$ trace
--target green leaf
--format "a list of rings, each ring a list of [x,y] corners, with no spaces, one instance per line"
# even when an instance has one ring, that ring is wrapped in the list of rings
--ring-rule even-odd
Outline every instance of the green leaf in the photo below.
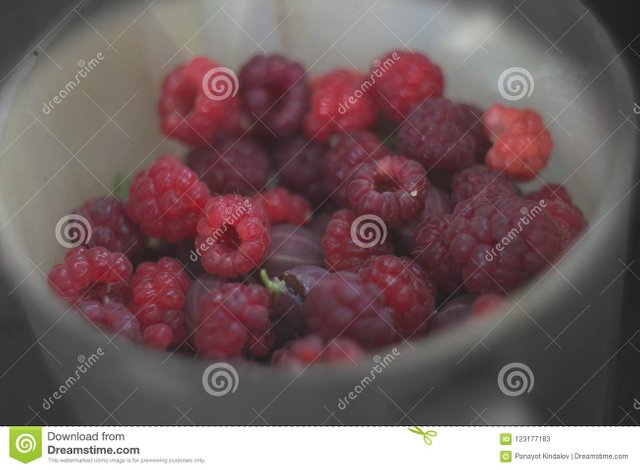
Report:
[[[116,198],[123,202],[125,202],[128,196],[130,183],[131,183],[130,179],[122,173],[117,173],[114,178],[114,186],[113,193]]]

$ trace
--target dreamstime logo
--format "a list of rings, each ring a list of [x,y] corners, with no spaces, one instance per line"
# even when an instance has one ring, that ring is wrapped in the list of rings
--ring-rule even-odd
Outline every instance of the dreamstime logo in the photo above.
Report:
[[[25,454],[33,451],[37,448],[37,443],[34,437],[30,434],[20,434],[16,439],[15,444],[16,450],[21,453]]]
[[[202,383],[203,387],[207,393],[215,397],[225,396],[229,393],[233,393],[237,390],[239,383],[239,377],[235,368],[231,364],[221,362],[209,365],[204,371],[202,377]]]
[[[350,230],[351,240],[359,247],[365,249],[371,248],[377,245],[381,245],[386,241],[387,235],[387,227],[384,221],[378,216],[371,214],[365,214],[356,218],[351,225]]]
[[[77,356],[78,364],[75,370],[50,396],[46,397],[42,400],[42,408],[45,410],[50,410],[52,406],[66,394],[99,360],[105,354],[102,348],[98,347],[96,352],[89,355],[88,357],[82,354]]]
[[[534,376],[533,372],[526,364],[515,362],[505,365],[499,372],[497,380],[500,391],[506,395],[512,397],[520,396],[525,393],[530,393],[534,385]]]
[[[395,63],[400,59],[398,52],[394,52],[383,61],[376,59],[374,61],[372,71],[369,77],[363,81],[359,88],[343,102],[339,104],[338,110],[339,114],[344,115],[349,109],[353,105],[361,98],[375,85],[376,81],[392,68]]]
[[[498,90],[500,95],[505,99],[509,101],[518,101],[526,97],[530,97],[534,90],[535,84],[533,76],[527,69],[520,67],[511,67],[502,72],[498,80]]]
[[[364,376],[362,379],[346,396],[339,398],[338,407],[341,410],[345,410],[347,406],[357,398],[367,387],[371,385],[376,378],[401,354],[395,346],[391,351],[383,357],[376,355],[372,358],[374,363],[368,375]]]
[[[55,237],[59,244],[66,248],[73,248],[87,243],[90,241],[92,233],[91,226],[88,220],[80,214],[71,214],[61,218],[57,223],[55,229]]]
[[[246,198],[242,205],[239,206],[234,209],[227,207],[224,211],[226,216],[222,225],[214,230],[212,234],[209,236],[197,246],[195,251],[193,250],[190,251],[190,260],[195,262],[226,234],[230,227],[234,226],[240,219],[251,207],[251,201]]]
[[[14,459],[26,464],[41,457],[42,453],[42,428],[38,426],[18,426],[9,428],[9,456]]]
[[[98,52],[96,56],[87,61],[80,59],[77,62],[78,69],[77,69],[73,79],[68,81],[56,94],[51,100],[43,103],[42,111],[45,115],[49,115],[55,107],[55,106],[59,104],[77,88],[78,88],[82,80],[88,76],[105,58],[102,52]]]
[[[633,112],[637,115],[640,115],[640,104],[634,102]]]
[[[239,87],[239,80],[236,74],[231,69],[224,67],[215,67],[207,71],[202,80],[202,88],[205,95],[210,99],[214,101],[222,101],[237,94]]]
[[[501,252],[522,233],[535,217],[537,217],[547,205],[547,201],[543,199],[538,204],[531,208],[525,206],[521,207],[520,212],[521,216],[516,226],[511,229],[491,250],[487,249],[485,253],[485,259],[487,262],[491,262],[497,257],[499,252]]]

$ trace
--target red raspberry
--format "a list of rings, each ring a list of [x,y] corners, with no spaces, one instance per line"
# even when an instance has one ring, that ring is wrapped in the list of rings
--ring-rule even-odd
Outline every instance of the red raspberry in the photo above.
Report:
[[[232,278],[250,272],[262,261],[266,254],[270,241],[267,218],[261,206],[249,198],[236,195],[227,195],[210,198],[197,224],[196,252],[201,256],[201,261],[206,271],[224,277]]]
[[[370,348],[383,346],[398,340],[397,335],[392,326],[393,322],[393,312],[385,306],[381,296],[376,286],[361,282],[356,274],[347,272],[326,276],[313,287],[306,296],[303,313],[311,332],[329,340],[339,337],[350,338],[356,341],[364,347]]]
[[[127,281],[132,271],[132,265],[125,255],[121,253],[113,253],[103,247],[96,247],[88,249],[84,247],[77,247],[68,251],[65,255],[63,263],[53,266],[48,276],[49,284],[59,296],[68,302],[73,303],[81,299],[96,299],[101,291],[110,285]]]
[[[280,349],[276,350],[273,354],[271,362],[273,366],[278,367],[296,370],[302,370],[310,365],[325,362],[347,362],[356,363],[364,357],[364,352],[360,346],[354,341],[347,338],[337,338],[327,343],[327,342],[317,335],[309,335],[302,338],[289,341],[285,346]]]
[[[162,323],[158,323],[145,328],[142,334],[142,340],[143,344],[154,349],[165,350],[172,344],[174,335],[171,329],[168,325]]]
[[[427,99],[441,97],[444,90],[444,78],[440,67],[434,64],[425,56],[417,52],[404,51],[397,50],[388,53],[382,57],[374,61],[370,76],[376,79],[372,87],[376,92],[376,104],[387,116],[395,121],[400,122],[408,116],[412,108]]]
[[[85,245],[90,248],[98,246],[106,247],[109,251],[125,253],[128,257],[132,258],[139,254],[144,248],[145,244],[144,236],[136,225],[131,222],[126,216],[122,202],[112,198],[99,197],[87,201],[78,209],[73,212],[88,219],[91,229],[91,237]]]
[[[348,70],[337,70],[317,78],[311,83],[311,102],[310,109],[304,120],[304,130],[307,137],[315,141],[324,142],[334,133],[366,129],[373,124],[375,117],[375,112],[372,98],[363,92],[361,88],[365,76],[356,71]]]
[[[451,218],[444,218],[441,225],[429,219],[418,228],[414,249],[417,254],[417,259],[428,272],[432,274],[434,280],[446,290],[450,290],[452,285],[445,285],[450,278],[440,278],[442,270],[459,270],[467,290],[476,294],[491,292],[504,293],[512,290],[525,282],[538,272],[548,266],[561,250],[561,236],[555,222],[533,201],[516,197],[497,197],[490,201],[483,198],[464,201],[457,205]]]
[[[520,181],[527,181],[532,179],[547,165],[553,144],[549,131],[545,128],[541,117],[532,110],[517,110],[505,107],[499,104],[494,104],[485,114],[483,120],[493,142],[493,146],[486,156],[486,165],[493,170],[505,174],[512,179]]]
[[[186,296],[190,282],[187,274],[176,259],[165,257],[156,262],[144,262],[139,265],[131,278],[130,285],[132,293],[131,309],[135,314],[143,328],[158,324],[165,324],[171,328],[172,334],[171,346],[176,346],[183,342],[186,336],[184,318],[184,308]]]
[[[267,130],[278,137],[286,137],[294,135],[300,128],[303,118],[308,106],[309,94],[305,70],[300,64],[290,61],[279,55],[257,55],[250,59],[242,68],[239,75],[241,86],[240,91],[244,106],[253,121],[262,126],[266,126]]]
[[[297,136],[284,141],[276,148],[273,155],[282,185],[293,191],[303,195],[310,201],[315,204],[321,203],[327,195],[323,175],[323,162],[326,146],[312,142],[301,136]]]
[[[472,314],[476,316],[484,315],[502,309],[508,305],[508,302],[504,296],[493,293],[489,293],[478,296],[473,302],[470,307]]]
[[[357,213],[377,215],[392,226],[400,226],[405,224],[415,217],[423,210],[426,193],[429,184],[424,167],[419,163],[401,156],[386,156],[378,160],[365,163],[357,171],[348,184],[348,194],[350,203]]]
[[[488,137],[487,138],[485,127],[482,121],[484,113],[483,110],[474,105],[462,103],[459,106],[465,116],[468,132],[475,137],[477,145],[476,160],[481,163],[484,163],[485,157],[492,145]]]
[[[493,171],[482,165],[474,165],[455,174],[452,181],[452,191],[451,198],[454,205],[463,200],[480,196],[490,199],[497,196],[518,196],[521,194],[516,185],[504,176]]]
[[[427,218],[416,228],[413,246],[412,254],[416,260],[429,274],[431,279],[435,281],[439,288],[449,293],[455,292],[462,287],[462,280],[461,271],[454,261],[448,249],[447,245],[443,243],[443,235],[450,226],[451,216],[448,214],[441,214]]]
[[[354,224],[355,216],[351,210],[344,209],[335,212],[330,221],[325,234],[322,239],[322,244],[324,251],[326,264],[332,271],[339,271],[343,270],[352,271],[358,268],[368,258],[372,256],[392,253],[393,249],[390,243],[386,238],[386,227],[378,227],[380,232],[367,231],[373,227],[367,227],[366,224],[360,225]],[[380,242],[368,247],[369,242],[376,240]]]
[[[330,148],[325,154],[323,169],[327,188],[331,193],[331,197],[342,206],[348,206],[347,182],[364,162],[376,160],[390,154],[390,150],[386,148],[375,134],[367,131],[356,131],[349,133],[336,135]]]
[[[537,202],[539,206],[544,206],[545,212],[554,220],[561,235],[563,250],[571,246],[578,236],[586,226],[586,221],[583,214],[579,208],[572,203],[572,200],[567,190],[561,185],[554,184],[545,186],[539,190],[528,195],[527,198]]]
[[[436,292],[427,275],[421,267],[411,260],[390,255],[371,257],[362,265],[358,273],[359,279],[363,282],[373,284],[378,287],[386,305],[393,310],[393,326],[401,336],[407,339],[417,337],[429,328],[434,318],[435,296]]]
[[[305,198],[297,194],[293,194],[283,188],[278,187],[255,196],[255,201],[261,204],[265,212],[270,223],[274,224],[279,223],[288,223],[296,225],[301,225],[305,224],[310,220],[311,214],[311,205]]]
[[[248,139],[234,140],[226,139],[210,148],[198,148],[191,151],[186,158],[186,165],[191,168],[208,187],[212,194],[219,194],[236,193],[244,195],[252,195],[262,189],[267,184],[270,174],[270,163],[268,155],[254,142]]]
[[[246,285],[235,283],[228,283],[214,288],[201,299],[199,310],[200,314],[199,323],[196,328],[195,337],[195,346],[198,353],[203,359],[224,358],[232,358],[249,352],[257,356],[263,356],[267,354],[275,338],[270,330],[269,311],[271,307],[271,298],[264,288],[256,284]]]
[[[128,199],[125,204],[126,213],[132,221],[140,225],[143,232],[148,236],[159,238],[167,242],[172,243],[195,236],[195,229],[198,218],[208,198],[208,190],[205,184],[199,181],[197,175],[191,170],[182,164],[175,156],[168,155],[160,158],[149,168],[137,174],[131,185]]]
[[[459,171],[474,164],[477,154],[478,145],[476,137],[469,130],[468,118],[462,107],[444,98],[428,99],[417,106],[400,128],[397,137],[400,152],[408,157],[421,162],[428,171],[435,169],[447,171]]]
[[[141,339],[139,323],[135,316],[122,304],[114,302],[103,304],[97,300],[80,301],[76,307],[83,316],[94,323],[116,333],[116,335],[124,337],[136,342]]]
[[[231,94],[235,91],[233,81],[229,70],[222,67],[205,57],[196,57],[188,63],[177,67],[166,76],[162,84],[161,95],[159,102],[159,110],[162,132],[189,145],[202,145],[224,136],[238,135],[242,131],[239,99]],[[231,95],[225,98],[227,92]]]

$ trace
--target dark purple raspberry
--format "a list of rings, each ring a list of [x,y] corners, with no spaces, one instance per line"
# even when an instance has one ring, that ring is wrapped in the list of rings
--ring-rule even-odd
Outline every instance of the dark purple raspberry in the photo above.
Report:
[[[350,133],[335,135],[331,146],[324,156],[324,165],[323,169],[328,190],[332,198],[339,204],[344,207],[348,205],[347,186],[346,182],[353,176],[360,165],[368,161],[376,160],[390,154],[389,151],[375,134],[365,131],[355,131]]]
[[[322,246],[320,237],[308,229],[289,224],[279,224],[271,227],[270,232],[270,243],[265,260],[261,263],[261,267],[266,270],[269,276],[278,276],[286,271],[299,265],[309,265],[324,266],[324,260]]]
[[[297,136],[286,140],[278,145],[273,154],[281,185],[286,187],[293,191],[303,195],[314,204],[320,204],[327,195],[323,174],[323,161],[327,146],[309,141],[304,136]]]
[[[400,153],[418,161],[429,171],[435,169],[447,171],[459,171],[474,164],[476,160],[477,150],[477,139],[472,133],[468,132],[468,119],[460,106],[444,98],[437,98],[425,101],[417,106],[401,127],[397,137]]]
[[[414,248],[418,260],[426,270],[432,274],[436,283],[442,283],[443,278],[440,274],[444,270],[459,270],[467,290],[475,294],[494,292],[502,294],[517,288],[553,261],[561,249],[561,234],[553,219],[535,202],[521,198],[500,196],[490,201],[482,198],[463,201],[457,205],[451,217],[442,220],[442,225],[434,228],[434,218],[429,219],[419,227]]]
[[[208,187],[212,195],[219,194],[235,193],[243,195],[252,195],[266,187],[270,173],[270,163],[268,155],[254,141],[247,139],[237,140],[225,140],[212,147],[194,149],[186,156],[186,165],[191,168]]]
[[[443,235],[449,227],[451,219],[450,214],[441,214],[429,218],[425,220],[416,228],[413,246],[412,255],[421,266],[429,273],[430,277],[437,285],[441,289],[446,292],[455,292],[462,287],[462,279],[461,270],[450,255],[448,248],[443,242]]]
[[[273,326],[277,334],[278,344],[282,345],[288,340],[303,336],[308,333],[308,327],[303,317],[303,309],[304,301],[310,289],[314,287],[321,279],[327,275],[328,271],[320,266],[306,265],[299,265],[292,268],[275,278],[269,278],[265,270],[261,270],[261,278],[266,288],[273,296],[273,306],[272,310]]]
[[[521,193],[517,186],[503,175],[497,173],[482,165],[474,165],[455,174],[452,181],[452,187],[451,200],[454,205],[463,200],[480,196],[488,199],[498,196],[519,196]]]
[[[386,237],[387,231],[386,226],[379,226],[369,219],[361,219],[357,224],[355,214],[351,210],[343,209],[334,213],[327,227],[326,232],[322,239],[322,244],[324,252],[326,265],[333,271],[354,271],[368,258],[372,256],[393,253],[393,247]]]
[[[393,240],[398,254],[409,256],[411,252],[413,245],[414,232],[418,224],[430,217],[434,215],[447,214],[451,214],[453,207],[449,195],[444,191],[434,186],[430,186],[426,192],[425,205],[421,214],[417,217],[416,221],[393,231]]]
[[[279,137],[286,137],[294,135],[301,127],[303,119],[309,104],[309,97],[310,93],[306,79],[305,69],[299,64],[291,61],[279,55],[255,55],[242,68],[239,75],[241,96],[245,109],[248,113],[251,120],[261,126],[265,126],[269,132]]]
[[[145,243],[144,236],[138,227],[126,217],[122,201],[113,198],[97,197],[86,202],[74,212],[84,217],[89,221],[91,228],[91,236],[85,245],[89,248],[100,246],[104,247],[111,251],[125,253],[130,259],[136,256],[144,249]]]
[[[311,332],[328,340],[340,337],[351,338],[364,347],[373,348],[390,344],[398,339],[397,334],[393,327],[393,311],[385,305],[379,290],[375,285],[362,282],[356,274],[347,272],[327,275],[310,290],[305,300],[303,313]]]
[[[336,338],[328,343],[320,337],[315,335],[308,335],[308,336],[288,342],[284,347],[275,351],[272,357],[272,366],[299,371],[310,365],[323,362],[357,364],[364,356],[364,351],[356,342],[346,338]]]
[[[448,301],[437,310],[433,330],[439,330],[444,329],[468,319],[472,317],[471,306],[475,297],[465,294],[456,297]]]
[[[486,134],[485,128],[482,119],[484,111],[476,106],[471,104],[459,104],[466,118],[468,132],[475,137],[477,145],[476,159],[479,163],[483,163],[486,155],[492,145]]]
[[[392,319],[395,330],[403,337],[408,339],[417,337],[429,328],[432,323],[436,291],[425,271],[412,260],[389,255],[384,255],[370,258],[363,264],[358,272],[360,280],[377,286],[386,305],[392,309],[393,313]]]
[[[424,207],[424,201],[429,184],[425,169],[418,162],[399,156],[386,156],[374,161],[367,162],[361,166],[350,180],[348,186],[349,202],[358,214],[372,214],[379,217],[392,226],[400,226],[406,224],[418,215]]]
[[[184,306],[186,332],[192,341],[192,335],[199,321],[200,315],[199,309],[201,300],[206,294],[226,283],[223,279],[209,274],[202,274],[190,283]]]

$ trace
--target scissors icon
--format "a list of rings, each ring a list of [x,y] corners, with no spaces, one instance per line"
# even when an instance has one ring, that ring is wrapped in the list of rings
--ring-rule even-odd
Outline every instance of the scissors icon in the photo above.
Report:
[[[634,398],[633,408],[636,410],[640,411],[640,401],[638,399]]]
[[[430,446],[433,442],[431,438],[437,436],[437,432],[435,430],[431,430],[423,431],[419,426],[415,426],[412,428],[408,428],[409,431],[422,436],[424,441],[426,445]]]

